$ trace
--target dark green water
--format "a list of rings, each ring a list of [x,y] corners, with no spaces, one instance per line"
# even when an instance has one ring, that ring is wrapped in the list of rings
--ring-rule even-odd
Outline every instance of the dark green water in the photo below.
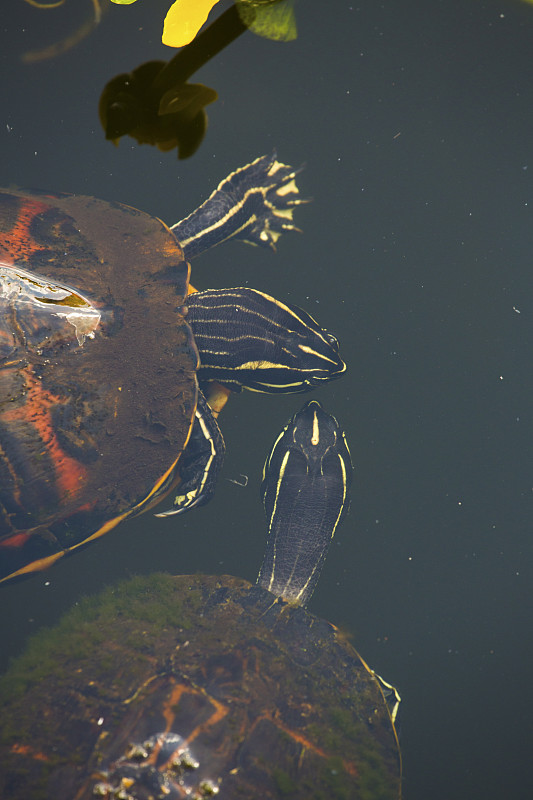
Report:
[[[342,380],[314,394],[345,426],[356,470],[353,505],[332,549],[310,609],[347,628],[364,658],[402,693],[402,732],[406,800],[530,798],[529,751],[532,736],[528,695],[532,649],[532,393],[531,361],[533,305],[533,7],[521,2],[467,2],[298,2],[299,39],[283,45],[245,34],[195,76],[218,91],[221,99],[209,108],[209,130],[200,151],[188,162],[125,138],[117,149],[104,140],[96,112],[100,91],[111,77],[149,59],[170,57],[160,42],[160,23],[168,2],[145,2],[110,9],[92,35],[62,57],[29,66],[20,63],[21,54],[61,39],[82,19],[81,1],[54,11],[39,11],[18,0],[3,0],[0,22],[1,81],[0,182],[94,195],[131,204],[173,223],[190,210],[234,167],[276,147],[282,161],[307,164],[299,185],[314,201],[297,214],[304,234],[281,241],[276,256],[234,244],[202,256],[192,267],[198,287],[252,285],[305,307],[338,336],[349,370]],[[216,497],[209,506],[176,521],[143,516],[45,574],[3,589],[2,666],[22,648],[29,633],[53,621],[80,596],[131,574],[156,570],[224,572],[254,579],[261,560],[265,531],[258,489],[263,459],[277,431],[303,400],[245,395],[234,398],[221,420],[229,453]],[[247,488],[233,483],[248,475]]]

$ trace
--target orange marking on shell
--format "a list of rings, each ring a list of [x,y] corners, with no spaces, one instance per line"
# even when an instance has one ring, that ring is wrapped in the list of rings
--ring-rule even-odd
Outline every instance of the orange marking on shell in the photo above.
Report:
[[[8,539],[6,539],[0,542],[0,547],[15,548],[21,547],[31,538],[32,534],[30,533],[17,533],[12,536]]]
[[[54,429],[51,413],[53,407],[62,403],[62,399],[49,393],[27,368],[25,374],[27,393],[24,405],[4,412],[3,418],[7,422],[14,420],[23,420],[30,421],[37,431],[55,467],[57,488],[62,497],[70,499],[76,496],[80,491],[87,476],[87,470],[75,459],[67,455],[61,447]]]
[[[202,696],[206,695],[204,690],[181,684],[177,684],[168,696],[162,710],[162,714],[166,721],[166,725],[165,732],[167,733],[172,730],[176,715],[174,710],[178,705],[183,694],[194,694]],[[212,695],[208,695],[210,703],[215,707],[213,714],[204,722],[193,729],[182,745],[182,750],[206,730],[217,724],[222,719],[228,714],[228,707],[216,700]]]
[[[327,759],[331,757],[331,753],[327,752],[313,743],[304,736],[296,732],[289,727],[285,725],[278,719],[276,715],[272,716],[268,714],[255,718],[254,726],[262,719],[266,719],[274,723],[275,726],[286,733],[291,739],[301,744],[303,748],[311,751],[323,758]],[[342,759],[343,766],[347,773],[355,778],[359,775],[358,771],[353,763],[347,761]]]
[[[171,732],[175,718],[175,713],[172,709],[177,706],[183,694],[202,694],[201,690],[196,690],[191,687],[184,686],[183,684],[177,684],[172,690],[163,707],[162,713],[166,721],[165,733]],[[152,751],[143,763],[156,765],[164,739],[161,735],[156,742]],[[169,756],[165,763],[168,765],[186,749],[187,745],[184,740]],[[153,680],[149,679],[146,685]],[[139,694],[136,692],[135,697]]]
[[[18,218],[11,230],[2,233],[2,240],[0,246],[0,253],[6,255],[8,258],[20,260],[22,258],[26,260],[35,253],[46,249],[45,246],[39,244],[35,241],[30,232],[30,227],[34,217],[47,211],[49,207],[43,202],[36,200],[22,197]]]
[[[219,702],[211,695],[209,695],[209,700],[215,707],[215,711],[209,718],[209,719],[202,723],[192,730],[186,740],[187,744],[189,744],[205,731],[215,725],[227,715],[229,710],[227,706]]]
[[[26,755],[36,760],[41,761],[48,762],[49,760],[48,756],[40,751],[36,751],[28,745],[24,745],[19,743],[12,744],[11,751],[21,755]]]
[[[171,731],[175,717],[175,714],[171,708],[177,705],[183,693],[191,690],[179,683],[172,691],[165,704],[162,712],[166,722],[165,734]],[[145,763],[156,764],[158,759],[163,742],[163,736],[156,743],[154,749]],[[175,758],[181,754],[185,748],[185,742],[176,748],[168,757],[166,764],[170,764]]]
[[[7,468],[11,478],[12,484],[12,490],[13,498],[20,507],[22,494],[21,496],[20,480],[14,468],[2,447],[0,445],[0,454],[2,458],[1,460]]]
[[[173,689],[164,706],[162,713],[166,721],[166,727],[165,732],[169,732],[171,729],[175,718],[175,714],[171,709],[178,704],[181,697],[184,693],[190,693],[191,689],[178,683]]]

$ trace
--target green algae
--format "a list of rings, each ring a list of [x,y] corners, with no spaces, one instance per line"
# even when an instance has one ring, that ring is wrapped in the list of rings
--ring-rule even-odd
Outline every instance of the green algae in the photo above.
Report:
[[[89,659],[96,653],[100,653],[108,642],[111,629],[114,642],[118,639],[121,628],[120,621],[125,620],[123,646],[127,649],[147,649],[164,631],[178,628],[187,629],[191,624],[190,614],[184,614],[174,577],[163,573],[156,573],[146,577],[138,576],[106,589],[98,595],[84,597],[69,611],[64,615],[56,626],[43,629],[30,637],[25,653],[13,660],[7,673],[0,677],[0,705],[25,693],[30,685],[40,682],[51,673],[60,676],[69,671],[71,664]],[[104,670],[111,666],[111,661],[103,659],[102,666]]]
[[[40,766],[40,774],[27,780],[30,787],[75,765],[82,770],[101,755],[123,724],[129,726],[143,707],[158,714],[174,689],[182,686],[183,694],[164,711],[176,717],[176,732],[186,734],[180,721],[192,706],[205,701],[208,715],[225,703],[227,710],[207,738],[210,748],[223,741],[234,755],[242,745],[252,760],[254,785],[272,788],[263,796],[283,800],[305,797],[309,800],[396,800],[399,796],[399,769],[396,746],[388,712],[370,674],[353,649],[341,644],[323,627],[313,639],[317,624],[301,609],[286,607],[282,614],[276,614],[267,598],[239,579],[156,574],[146,578],[134,578],[102,592],[99,596],[81,600],[54,628],[34,635],[25,654],[13,662],[0,684],[0,772],[16,768],[12,745],[28,745],[28,755],[20,770],[42,749],[49,762]],[[257,718],[263,722],[248,741],[247,724]],[[99,719],[105,720],[106,739],[100,742]],[[235,796],[247,785],[245,776]],[[307,641],[304,664],[300,655]]]

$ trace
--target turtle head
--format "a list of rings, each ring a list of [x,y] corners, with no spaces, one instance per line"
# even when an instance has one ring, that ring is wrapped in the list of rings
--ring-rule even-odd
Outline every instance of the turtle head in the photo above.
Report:
[[[332,379],[338,378],[347,368],[339,353],[339,345],[335,336],[322,328],[308,313],[296,306],[282,302],[258,290],[245,287],[238,288],[208,290],[191,294],[187,298],[188,311],[187,320],[191,326],[200,355],[199,377],[204,380],[216,380],[237,391],[243,388],[266,393],[293,393],[304,392]]]

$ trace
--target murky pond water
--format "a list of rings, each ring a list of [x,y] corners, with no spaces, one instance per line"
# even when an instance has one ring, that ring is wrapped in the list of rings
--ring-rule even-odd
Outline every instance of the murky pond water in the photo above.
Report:
[[[299,179],[301,192],[314,200],[296,213],[303,234],[283,237],[275,255],[234,242],[203,255],[193,264],[193,281],[199,288],[252,285],[305,308],[339,338],[347,375],[314,393],[346,429],[356,471],[351,513],[339,529],[310,609],[347,629],[365,660],[401,690],[405,796],[410,800],[529,798],[526,749],[532,732],[525,708],[531,658],[532,380],[531,376],[533,208],[532,64],[533,7],[525,3],[396,3],[300,2],[295,5],[299,37],[283,45],[245,33],[201,69],[193,79],[217,90],[219,99],[208,107],[209,127],[197,154],[186,160],[125,137],[116,148],[104,138],[98,115],[99,97],[108,80],[147,61],[171,57],[159,38],[166,2],[107,7],[100,24],[74,48],[46,60],[21,59],[66,37],[92,13],[90,1],[42,11],[19,0],[5,0],[0,27],[3,76],[1,87],[0,176],[2,184],[78,193],[127,203],[173,224],[195,207],[230,170],[276,148],[283,162],[306,166]],[[261,560],[266,531],[258,491],[263,459],[279,427],[301,404],[301,398],[246,393],[233,397],[220,419],[227,445],[227,459],[213,502],[181,519],[157,520],[148,515],[128,522],[89,548],[20,584],[3,586],[1,667],[22,650],[29,633],[52,623],[81,596],[130,575],[155,571],[230,573],[253,580]]]

